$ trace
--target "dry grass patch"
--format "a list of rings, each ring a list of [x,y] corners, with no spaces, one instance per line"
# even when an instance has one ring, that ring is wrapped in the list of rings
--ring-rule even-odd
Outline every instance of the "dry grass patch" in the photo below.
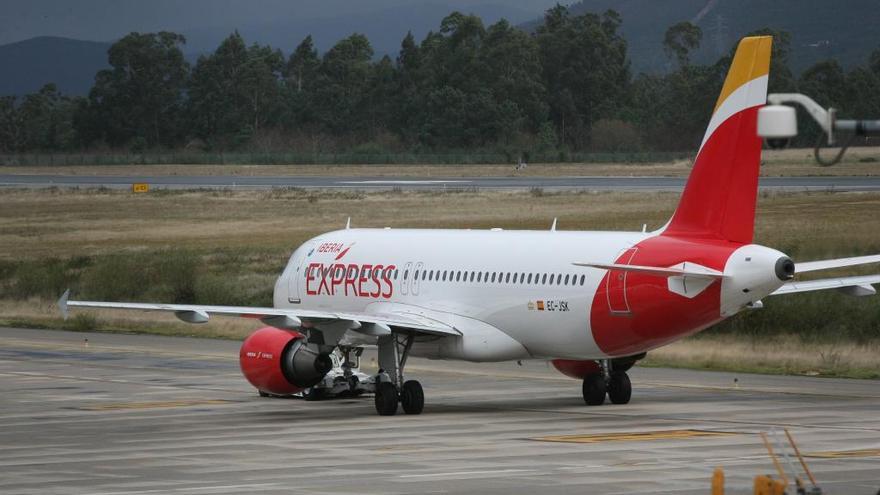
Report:
[[[194,326],[177,322],[173,317],[149,313],[96,312],[62,323],[52,302],[64,287],[72,287],[82,295],[109,280],[130,291],[149,285],[154,292],[137,292],[146,301],[191,289],[198,303],[270,305],[272,284],[294,248],[313,235],[343,227],[349,215],[354,227],[371,227],[548,229],[554,217],[558,217],[560,230],[639,230],[644,222],[650,230],[666,223],[679,198],[673,193],[498,191],[393,191],[369,193],[281,189],[269,191],[187,191],[140,195],[108,190],[0,191],[0,295],[0,324],[10,325],[240,338],[259,326],[258,322],[219,318],[208,325]],[[872,298],[853,299],[833,292],[767,298],[765,310],[735,317],[705,336],[678,343],[652,353],[647,363],[751,371],[809,373],[854,376],[877,376],[880,335],[880,300]],[[764,193],[759,197],[756,242],[781,249],[800,261],[880,252],[880,193]],[[195,266],[191,278],[177,279],[169,274],[169,257],[180,256],[185,267]],[[126,279],[105,268],[115,263],[133,273]],[[839,274],[877,272],[876,265]]]
[[[797,374],[815,376],[842,376],[862,378],[880,378],[880,342],[859,344],[851,342],[813,343],[805,342],[796,336],[784,336],[751,338],[740,335],[716,335],[708,334],[679,341],[651,352],[641,364],[649,366],[675,367],[780,374]]]
[[[148,175],[171,176],[177,175],[198,176],[291,176],[418,177],[430,178],[539,176],[544,177],[573,176],[686,176],[690,171],[691,159],[664,162],[644,163],[534,163],[522,170],[516,170],[515,164],[485,164],[473,165],[459,164],[437,165],[406,164],[340,165],[219,165],[197,165],[193,164],[169,165],[120,165],[18,166],[0,167],[0,173],[12,174],[81,175]],[[880,147],[859,147],[848,150],[841,163],[831,167],[821,167],[814,161],[812,148],[777,150],[764,150],[762,176],[859,176],[880,175]],[[827,150],[823,154],[831,154],[834,150]]]

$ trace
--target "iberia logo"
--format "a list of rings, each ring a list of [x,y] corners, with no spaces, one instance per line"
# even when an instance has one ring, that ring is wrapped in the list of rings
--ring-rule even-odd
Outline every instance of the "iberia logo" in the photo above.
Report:
[[[397,269],[396,265],[390,265],[371,263],[348,263],[340,261],[356,243],[346,244],[335,242],[326,242],[319,245],[315,250],[319,253],[335,254],[333,262],[312,262],[307,265],[305,284],[306,294],[311,296],[318,295],[340,295],[373,298],[390,298],[394,291],[394,275]]]
[[[347,247],[340,252],[335,258],[337,261],[341,259],[351,248],[356,243],[352,243]]]

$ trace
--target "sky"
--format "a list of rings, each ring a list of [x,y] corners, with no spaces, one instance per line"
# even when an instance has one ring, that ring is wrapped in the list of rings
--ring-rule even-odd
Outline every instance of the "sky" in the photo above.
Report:
[[[448,10],[478,8],[485,11],[488,5],[503,6],[504,10],[521,14],[525,19],[511,19],[516,22],[539,16],[546,9],[556,4],[558,0],[233,0],[0,0],[0,45],[39,36],[57,36],[96,41],[112,41],[132,31],[147,32],[162,30],[184,32],[209,28],[225,28],[231,26],[257,26],[289,19],[301,21],[315,18],[357,15],[398,7],[406,9],[441,5],[450,6]]]

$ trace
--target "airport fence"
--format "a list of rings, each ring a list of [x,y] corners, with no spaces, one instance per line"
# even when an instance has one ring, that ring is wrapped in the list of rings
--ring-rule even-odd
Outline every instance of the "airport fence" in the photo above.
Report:
[[[150,152],[144,153],[46,153],[0,154],[0,166],[65,166],[88,165],[126,165],[130,164],[151,165],[357,165],[401,164],[433,165],[490,164],[517,164],[521,156],[510,153],[321,153],[275,152],[266,153],[252,152]],[[684,152],[607,152],[603,153],[579,152],[573,153],[557,152],[553,153],[531,153],[527,159],[528,163],[650,163],[667,162],[691,158],[691,154]]]

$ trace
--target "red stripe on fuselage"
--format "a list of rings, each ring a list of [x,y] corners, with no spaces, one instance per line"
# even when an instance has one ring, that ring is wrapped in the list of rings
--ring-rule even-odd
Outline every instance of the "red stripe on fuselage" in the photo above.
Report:
[[[761,141],[756,132],[758,106],[745,109],[730,117],[715,130],[699,153],[677,209],[665,231],[659,236],[644,240],[631,249],[624,252],[615,262],[621,264],[667,267],[684,262],[695,263],[722,272],[729,257],[738,248],[752,241],[759,170]],[[590,317],[592,331],[596,344],[606,355],[623,356],[644,352],[697,332],[720,321],[721,280],[716,280],[697,296],[690,298],[669,291],[667,278],[631,272],[627,273],[611,270],[604,277],[593,300]]]
[[[621,275],[619,271],[609,271],[601,282],[592,303],[590,321],[594,340],[603,353],[612,356],[625,356],[639,353],[655,348],[696,332],[720,321],[721,281],[717,280],[697,296],[691,299],[669,291],[667,278],[631,272],[626,274],[625,283],[608,283],[608,277]],[[723,272],[727,259],[742,244],[711,240],[688,240],[660,235],[647,239],[637,244],[635,253],[630,260],[631,251],[627,251],[614,262],[636,265],[668,267],[684,262],[695,263]],[[621,301],[623,294],[608,294],[609,289],[624,291],[629,312],[621,312],[609,306],[609,301]]]

